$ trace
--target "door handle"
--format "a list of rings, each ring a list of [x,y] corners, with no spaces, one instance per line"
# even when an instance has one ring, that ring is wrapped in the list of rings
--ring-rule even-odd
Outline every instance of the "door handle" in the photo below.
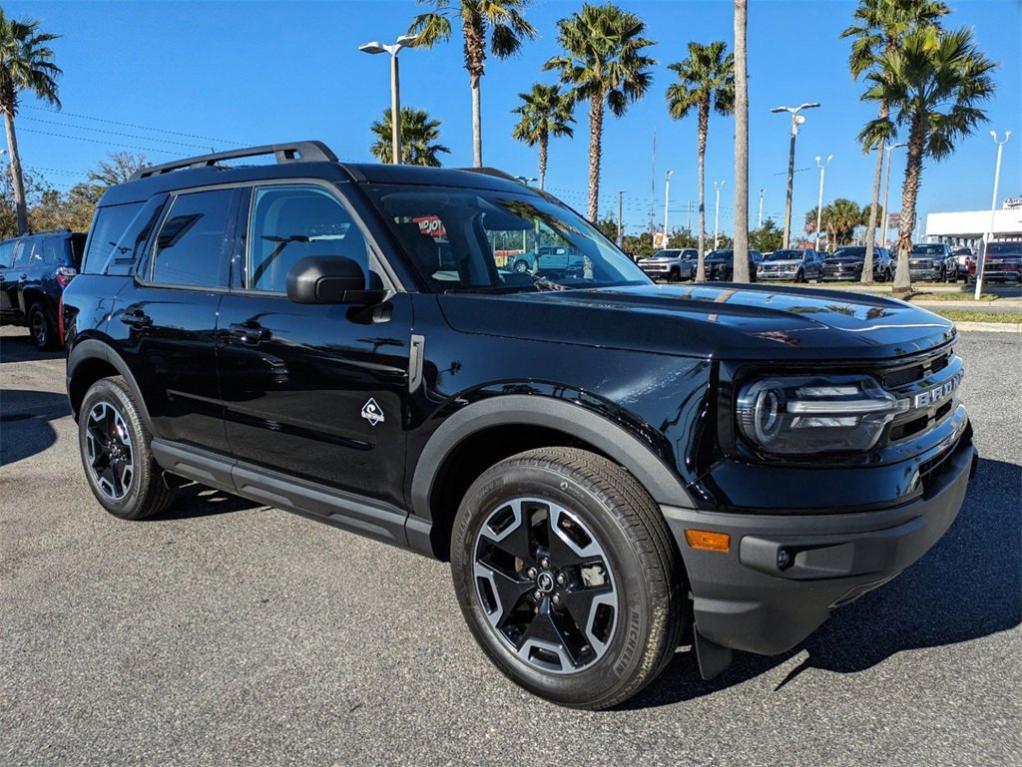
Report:
[[[243,343],[253,345],[269,340],[272,336],[271,330],[262,326],[258,323],[253,321],[246,321],[248,322],[231,324],[229,327],[231,334],[238,338]]]
[[[139,309],[129,311],[122,315],[121,322],[135,328],[144,328],[152,325],[152,319],[143,311]]]

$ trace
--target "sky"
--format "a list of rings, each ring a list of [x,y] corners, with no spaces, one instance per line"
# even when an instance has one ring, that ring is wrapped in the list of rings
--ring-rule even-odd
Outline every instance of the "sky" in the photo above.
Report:
[[[63,75],[59,81],[62,110],[56,113],[26,94],[16,123],[23,164],[65,190],[112,150],[142,151],[154,162],[242,146],[312,138],[324,140],[343,161],[371,161],[369,126],[389,104],[388,57],[359,53],[357,46],[371,40],[393,41],[423,7],[412,0],[336,2],[4,2],[8,15],[40,19],[43,29],[62,35],[52,46]],[[862,204],[870,200],[874,158],[863,154],[854,137],[875,112],[875,105],[859,101],[863,85],[852,80],[847,65],[849,42],[838,37],[851,18],[855,3],[834,1],[752,0],[748,25],[750,117],[749,207],[752,227],[757,223],[759,189],[765,189],[763,215],[782,222],[790,117],[769,112],[775,106],[819,100],[821,108],[808,111],[797,142],[793,229],[799,232],[819,193],[815,156],[835,155],[826,172],[824,200],[847,196]],[[616,213],[618,190],[623,190],[626,233],[648,228],[651,208],[658,225],[663,219],[665,170],[671,169],[670,228],[687,225],[690,201],[696,200],[696,116],[677,121],[668,116],[664,92],[675,76],[666,65],[685,58],[687,42],[725,40],[733,48],[732,5],[728,0],[637,2],[618,2],[645,20],[656,64],[650,91],[621,117],[605,119],[600,212]],[[996,150],[989,129],[1015,133],[1005,148],[999,198],[1022,194],[1020,151],[1022,144],[1022,4],[1013,0],[954,1],[946,26],[972,28],[982,51],[1001,65],[996,73],[997,96],[985,106],[991,121],[960,143],[953,157],[925,165],[918,212],[983,209],[990,206]],[[509,60],[488,59],[482,86],[484,162],[515,175],[538,176],[536,150],[510,138],[519,93],[556,77],[541,65],[557,52],[556,22],[582,7],[576,0],[534,0],[526,14],[539,33]],[[454,167],[471,165],[471,101],[458,31],[449,43],[430,50],[408,49],[400,53],[402,105],[423,109],[442,121],[441,141],[452,150],[443,163]],[[588,126],[584,104],[576,109],[575,137],[552,140],[546,188],[577,209],[585,210]],[[731,231],[733,205],[733,117],[712,116],[706,161],[708,230],[713,229],[714,180],[724,181],[720,201],[721,231]],[[895,151],[891,182],[891,211],[899,209],[904,151]]]

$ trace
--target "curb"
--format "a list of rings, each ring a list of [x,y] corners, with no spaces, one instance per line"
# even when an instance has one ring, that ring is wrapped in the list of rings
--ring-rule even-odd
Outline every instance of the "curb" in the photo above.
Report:
[[[954,324],[959,332],[988,332],[1009,333],[1022,334],[1022,323],[975,322],[959,322]]]

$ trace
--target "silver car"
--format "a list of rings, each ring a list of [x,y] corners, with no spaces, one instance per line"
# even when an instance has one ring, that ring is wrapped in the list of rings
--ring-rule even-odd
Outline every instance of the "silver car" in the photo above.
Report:
[[[637,265],[651,278],[672,281],[690,280],[694,277],[698,258],[698,250],[693,248],[685,248],[683,249],[669,249],[661,250],[649,257],[637,260]]]

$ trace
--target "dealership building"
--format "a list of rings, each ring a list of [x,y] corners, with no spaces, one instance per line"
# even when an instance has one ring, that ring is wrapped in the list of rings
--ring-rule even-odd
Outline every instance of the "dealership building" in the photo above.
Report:
[[[977,247],[985,234],[990,228],[992,211],[988,210],[929,213],[926,218],[925,238],[926,242],[940,242],[955,246]],[[994,211],[992,236],[994,240],[1022,240],[1022,197],[1005,200],[1003,207]]]

